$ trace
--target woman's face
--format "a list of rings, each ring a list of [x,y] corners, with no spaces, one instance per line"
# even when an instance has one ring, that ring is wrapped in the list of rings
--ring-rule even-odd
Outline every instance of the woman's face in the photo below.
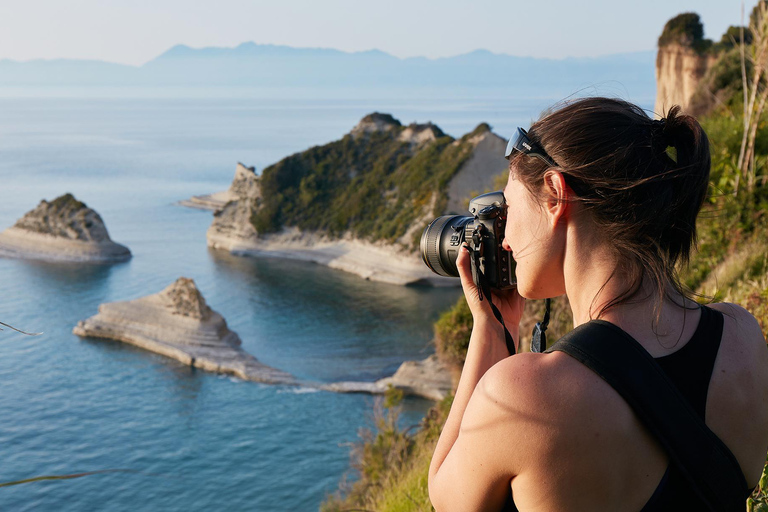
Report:
[[[512,253],[517,265],[515,270],[519,295],[531,299],[536,299],[559,296],[565,291],[561,290],[562,276],[562,251],[558,247],[556,232],[547,213],[546,208],[523,184],[516,176],[516,172],[512,168],[504,193],[507,206],[507,219],[503,247]]]

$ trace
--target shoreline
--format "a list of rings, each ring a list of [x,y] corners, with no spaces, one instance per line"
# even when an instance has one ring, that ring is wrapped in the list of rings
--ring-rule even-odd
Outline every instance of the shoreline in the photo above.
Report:
[[[14,227],[10,227],[0,233],[0,256],[21,259],[40,260],[54,262],[89,263],[111,263],[128,261],[132,256],[128,248],[113,241],[91,242],[63,238],[29,231]]]
[[[399,251],[390,245],[376,244],[351,238],[333,239],[312,233],[305,233],[295,228],[288,228],[279,233],[260,237],[248,237],[228,236],[211,227],[208,232],[207,237],[209,247],[219,250],[224,250],[238,256],[273,257],[309,261],[354,274],[369,280],[399,285],[427,285],[437,287],[455,287],[460,285],[458,278],[443,277],[432,272],[421,260],[418,254]]]

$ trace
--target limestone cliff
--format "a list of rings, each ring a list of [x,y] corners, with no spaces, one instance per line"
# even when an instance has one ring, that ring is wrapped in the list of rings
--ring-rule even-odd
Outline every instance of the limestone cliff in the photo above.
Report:
[[[466,213],[466,203],[471,193],[489,190],[496,176],[506,171],[507,163],[503,156],[505,141],[484,124],[459,139],[453,139],[432,123],[403,125],[389,114],[373,113],[365,117],[341,140],[298,153],[266,168],[248,196],[228,203],[216,213],[208,234],[208,245],[236,253],[276,255],[305,259],[349,271],[370,279],[405,284],[419,281],[435,284],[454,282],[435,275],[424,266],[416,252],[418,238],[428,223],[443,213]]]
[[[686,111],[690,111],[690,102],[699,84],[718,57],[709,53],[700,53],[696,49],[678,44],[670,44],[659,48],[656,63],[657,92],[654,111],[658,115],[664,115],[672,105],[679,105]],[[690,112],[697,115],[697,112]]]
[[[656,63],[657,92],[654,111],[657,116],[663,115],[675,104],[680,105],[686,112],[695,116],[704,115],[717,105],[722,104],[733,94],[733,77],[741,77],[734,47],[734,39],[740,41],[739,27],[730,27],[717,44],[703,37],[703,25],[697,13],[682,13],[667,22],[658,41],[658,51]]]
[[[112,241],[100,215],[70,194],[65,194],[50,202],[44,200],[35,208],[24,215],[11,227],[0,233],[0,254],[7,256],[38,259],[69,261],[100,262],[118,261],[130,258],[130,251],[125,247]]]

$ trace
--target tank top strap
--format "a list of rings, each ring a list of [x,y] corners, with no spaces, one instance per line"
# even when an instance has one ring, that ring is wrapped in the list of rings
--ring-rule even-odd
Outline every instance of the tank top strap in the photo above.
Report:
[[[701,317],[696,330],[691,338],[684,347],[669,355],[656,358],[657,362],[682,393],[690,402],[701,418],[705,418],[706,403],[709,385],[718,351],[721,343],[724,323],[722,313],[705,306],[701,306]]]

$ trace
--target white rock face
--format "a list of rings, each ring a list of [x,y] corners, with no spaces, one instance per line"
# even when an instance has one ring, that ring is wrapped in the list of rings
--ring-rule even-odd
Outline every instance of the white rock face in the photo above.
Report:
[[[674,105],[679,105],[686,110],[699,82],[718,58],[713,55],[699,54],[693,49],[677,44],[671,44],[660,48],[657,55],[656,70],[657,93],[654,110],[657,117],[664,114]]]
[[[72,333],[82,337],[105,338],[125,342],[177,360],[185,364],[214,372],[231,374],[246,380],[275,384],[296,385],[298,381],[289,374],[260,363],[257,359],[240,348],[241,342],[237,334],[229,330],[224,319],[209,307],[191,279],[182,277],[159,293],[130,301],[101,304],[97,315],[78,323]]]
[[[248,197],[252,198],[256,198],[260,197],[259,177],[255,172],[255,167],[248,167],[238,161],[233,180],[228,190],[205,195],[193,196],[189,199],[181,201],[177,204],[188,207],[216,211],[224,207],[228,202],[237,200]]]
[[[435,354],[421,361],[405,361],[393,376],[376,382],[380,385],[386,386],[391,385],[402,390],[407,394],[416,395],[435,400],[441,400],[452,391],[452,378],[449,369],[440,362]]]
[[[71,194],[66,194],[50,202],[43,200],[40,204],[17,221],[14,226],[0,233],[0,255],[12,257],[58,261],[91,262],[108,262],[123,261],[130,258],[131,254],[128,248],[111,240],[105,225],[99,214],[74,198]]]
[[[398,139],[402,141],[407,142],[414,146],[419,146],[423,144],[435,141],[436,139],[445,135],[440,128],[432,124],[432,123],[420,124],[413,123],[405,128],[398,136]]]
[[[507,141],[491,131],[485,131],[469,140],[476,146],[474,152],[448,184],[448,201],[445,212],[463,215],[468,215],[468,201],[472,196],[488,191],[492,191],[496,177],[505,172],[508,168],[509,163],[504,157]]]

